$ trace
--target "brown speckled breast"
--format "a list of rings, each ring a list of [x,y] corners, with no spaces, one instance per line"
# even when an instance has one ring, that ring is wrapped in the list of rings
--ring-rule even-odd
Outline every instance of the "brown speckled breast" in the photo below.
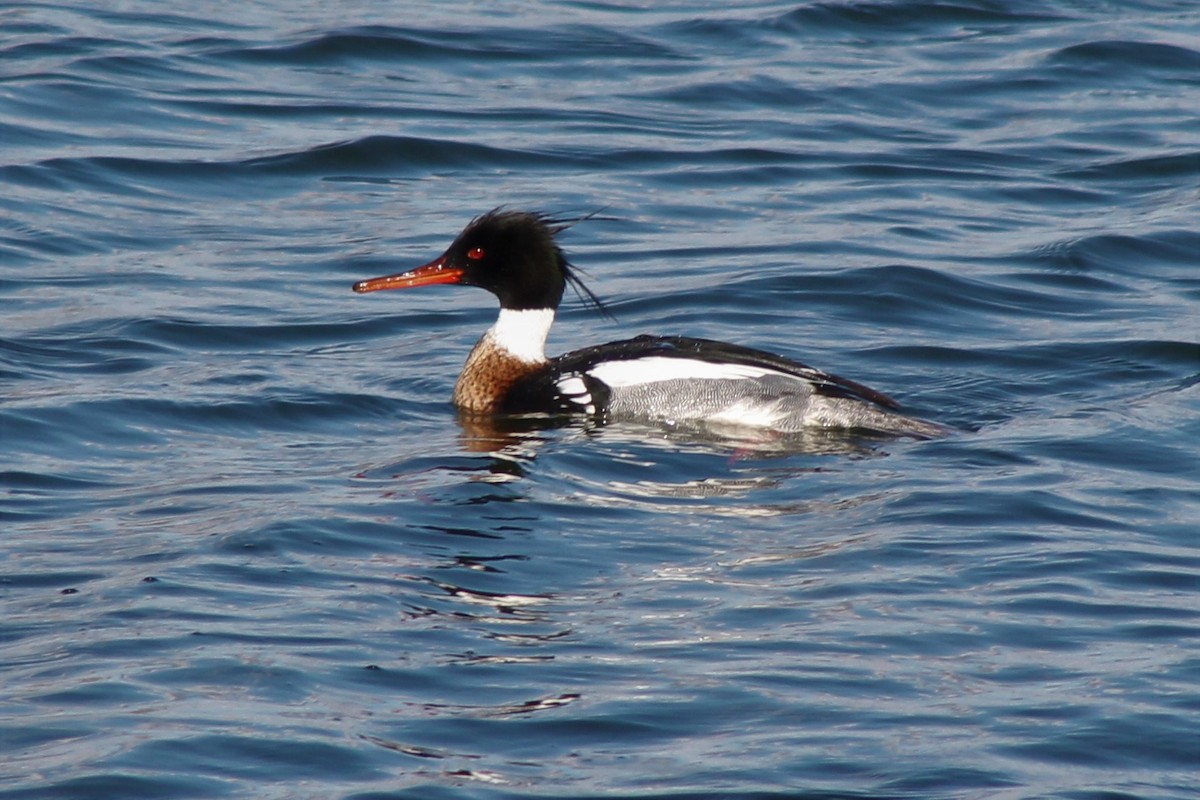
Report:
[[[490,413],[498,411],[504,395],[515,382],[543,368],[546,362],[529,362],[520,360],[495,345],[486,333],[477,343],[469,355],[455,387],[453,399],[456,406],[472,411]]]

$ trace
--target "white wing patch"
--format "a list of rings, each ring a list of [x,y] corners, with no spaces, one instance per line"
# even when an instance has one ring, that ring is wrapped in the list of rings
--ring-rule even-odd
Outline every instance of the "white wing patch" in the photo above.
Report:
[[[728,380],[760,378],[775,371],[760,367],[727,363],[714,363],[698,359],[650,356],[641,358],[603,362],[589,370],[591,375],[613,388],[620,388],[671,380],[723,379]]]
[[[560,378],[555,385],[558,391],[569,401],[579,406],[588,414],[593,414],[596,410],[591,394],[583,380],[577,375],[571,374]]]

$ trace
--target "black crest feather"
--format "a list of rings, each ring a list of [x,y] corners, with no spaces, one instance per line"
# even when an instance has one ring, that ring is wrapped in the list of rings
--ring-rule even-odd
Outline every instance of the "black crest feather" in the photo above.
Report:
[[[518,212],[509,210],[504,206],[493,209],[475,220],[495,215],[512,214],[527,214],[535,219],[546,228],[554,241],[564,281],[571,289],[584,307],[592,309],[609,320],[616,319],[605,302],[589,288],[580,275],[587,275],[584,271],[572,264],[563,252],[557,241],[557,235],[578,223],[593,219],[612,219],[608,217],[598,217],[604,210],[603,208],[584,214],[573,216],[536,211],[532,212]]]

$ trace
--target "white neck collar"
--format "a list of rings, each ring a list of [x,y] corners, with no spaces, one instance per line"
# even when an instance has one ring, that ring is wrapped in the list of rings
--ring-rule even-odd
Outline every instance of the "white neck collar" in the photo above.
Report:
[[[494,345],[521,361],[529,363],[540,363],[545,361],[545,342],[555,316],[555,309],[514,310],[501,308],[496,322],[487,333]]]

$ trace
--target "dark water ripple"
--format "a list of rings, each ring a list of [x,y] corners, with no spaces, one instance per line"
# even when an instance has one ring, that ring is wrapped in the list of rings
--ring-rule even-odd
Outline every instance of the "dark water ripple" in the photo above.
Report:
[[[566,4],[490,7],[254,3],[232,11],[169,4],[0,3],[0,705],[0,798],[180,797],[1183,798],[1199,794],[1200,443],[1199,16],[1192,3],[963,2]],[[641,427],[483,425],[458,417],[445,402],[464,354],[495,312],[488,297],[465,291],[355,298],[350,281],[424,262],[471,216],[500,203],[599,216],[570,230],[564,243],[618,319],[566,307],[550,341],[557,351],[644,331],[701,335],[769,348],[869,383],[961,432],[940,442],[891,442],[818,432],[789,444]]]

